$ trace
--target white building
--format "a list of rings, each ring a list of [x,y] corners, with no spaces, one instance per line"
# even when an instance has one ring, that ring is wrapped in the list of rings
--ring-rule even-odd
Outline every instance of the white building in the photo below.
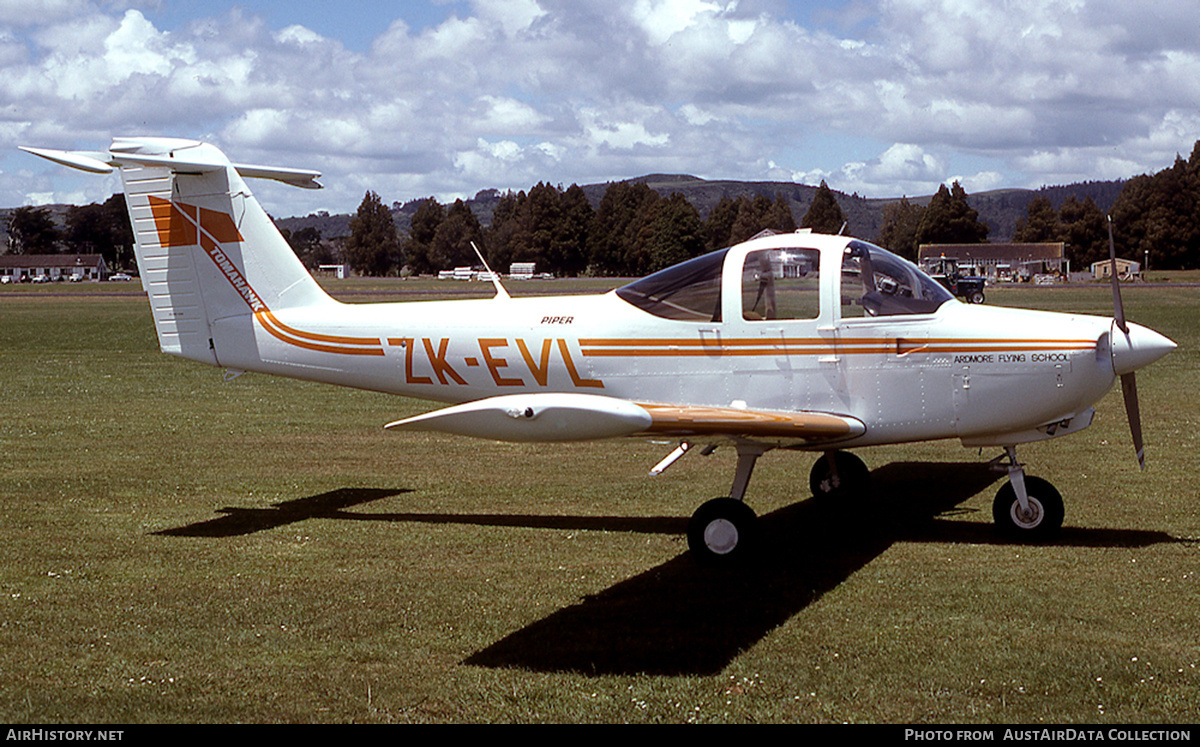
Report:
[[[50,281],[67,280],[105,280],[109,273],[107,266],[102,256],[97,254],[78,255],[74,254],[11,255],[0,255],[0,277],[6,283],[14,283],[43,278]]]

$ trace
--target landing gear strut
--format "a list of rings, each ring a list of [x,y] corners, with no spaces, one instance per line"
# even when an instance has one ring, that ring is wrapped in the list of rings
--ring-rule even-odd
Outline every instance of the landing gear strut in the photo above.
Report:
[[[1023,465],[1016,461],[1015,447],[1006,447],[1007,465],[998,459],[994,467],[1008,473],[1009,481],[999,489],[993,503],[993,517],[998,530],[1011,537],[1033,541],[1040,541],[1054,536],[1061,528],[1065,513],[1062,497],[1050,483],[1040,478],[1025,475]]]
[[[700,562],[708,564],[731,564],[744,558],[752,552],[758,533],[756,513],[742,501],[756,461],[768,448],[756,443],[738,443],[738,462],[729,497],[716,498],[701,505],[690,519],[687,533],[689,549]],[[870,481],[869,469],[860,458],[846,451],[829,451],[816,461],[810,476],[810,486],[815,497],[822,498],[841,498],[865,493]]]

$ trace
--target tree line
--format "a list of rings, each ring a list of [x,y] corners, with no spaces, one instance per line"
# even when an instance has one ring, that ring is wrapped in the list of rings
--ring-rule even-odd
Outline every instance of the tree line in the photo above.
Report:
[[[680,192],[663,197],[643,182],[610,183],[595,209],[577,184],[565,189],[542,182],[528,190],[503,194],[485,228],[461,199],[446,207],[431,197],[421,201],[414,212],[409,233],[404,238],[396,231],[391,213],[375,193],[368,191],[350,223],[351,234],[344,246],[342,257],[357,272],[368,275],[425,274],[478,263],[471,245],[475,243],[491,267],[501,272],[516,262],[535,262],[538,271],[563,276],[639,276],[747,239],[766,229],[790,232],[799,227],[784,196],[723,197],[705,218]],[[838,232],[846,222],[831,191],[823,181],[799,226],[825,232]]]
[[[884,207],[884,222],[876,241],[882,246],[915,261],[920,245],[929,243],[948,244],[986,243],[990,229],[979,217],[978,211],[970,206],[965,189],[956,181],[951,186],[941,185],[926,207],[913,203],[905,198]]]
[[[1081,200],[1068,194],[1056,209],[1048,196],[1040,195],[1029,202],[1026,217],[1018,221],[1013,234],[1013,242],[1063,242],[1065,254],[1073,267],[1082,268],[1108,258],[1109,222],[1110,216],[1117,255],[1165,270],[1200,268],[1200,141],[1196,142],[1188,160],[1177,155],[1173,165],[1156,173],[1138,176],[1126,181],[1107,215],[1090,196]],[[920,243],[973,243],[987,241],[988,226],[978,221],[978,214],[969,207],[966,194],[957,183],[950,188],[942,187],[925,208],[904,199],[886,206],[879,244],[914,259]]]
[[[1107,216],[1090,197],[1082,201],[1068,196],[1056,211],[1048,198],[1038,197],[1029,204],[1027,218],[1019,222],[1014,237],[1014,241],[1064,241],[1066,255],[1074,267],[1083,268],[1109,257],[1109,217],[1116,253],[1121,257],[1150,264],[1161,270],[1193,269],[1200,266],[1200,141],[1197,141],[1188,160],[1177,155],[1173,165],[1154,174],[1137,176],[1126,182]]]
[[[11,254],[100,254],[109,268],[130,267],[134,261],[132,249],[134,240],[124,194],[117,193],[101,204],[69,207],[63,226],[58,225],[49,208],[28,206],[17,208],[10,214],[7,223],[7,251]]]
[[[1196,141],[1189,159],[1185,160],[1178,155],[1173,165],[1155,174],[1138,176],[1127,182],[1112,209],[1113,226],[1118,253],[1130,259],[1148,259],[1151,266],[1163,270],[1194,269],[1200,266],[1200,141]]]

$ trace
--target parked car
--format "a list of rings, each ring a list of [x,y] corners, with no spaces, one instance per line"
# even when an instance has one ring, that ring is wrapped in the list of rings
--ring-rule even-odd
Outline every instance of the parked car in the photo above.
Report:
[[[116,273],[108,277],[108,281],[131,281],[133,277],[126,273],[120,272],[122,273]]]
[[[973,304],[982,304],[985,300],[984,290],[987,280],[983,277],[960,274],[959,268],[947,260],[943,260],[930,267],[931,276],[949,290],[953,295]]]
[[[963,299],[972,304],[982,304],[985,300],[984,289],[986,285],[985,277],[965,277],[952,274],[950,275],[938,275],[932,276],[941,283],[956,296]]]

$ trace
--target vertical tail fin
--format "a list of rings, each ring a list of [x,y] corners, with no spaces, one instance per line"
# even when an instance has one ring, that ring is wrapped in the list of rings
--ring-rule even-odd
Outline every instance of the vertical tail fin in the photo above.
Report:
[[[194,141],[160,138],[116,139],[107,153],[73,153],[35,149],[25,150],[59,163],[92,172],[119,168],[135,237],[138,268],[153,311],[157,335],[163,352],[221,366],[213,332],[214,323],[224,318],[255,315],[267,326],[272,311],[334,303],[311,277],[246,186],[242,175],[276,179],[300,187],[317,188],[315,172],[232,164],[216,147]]]

